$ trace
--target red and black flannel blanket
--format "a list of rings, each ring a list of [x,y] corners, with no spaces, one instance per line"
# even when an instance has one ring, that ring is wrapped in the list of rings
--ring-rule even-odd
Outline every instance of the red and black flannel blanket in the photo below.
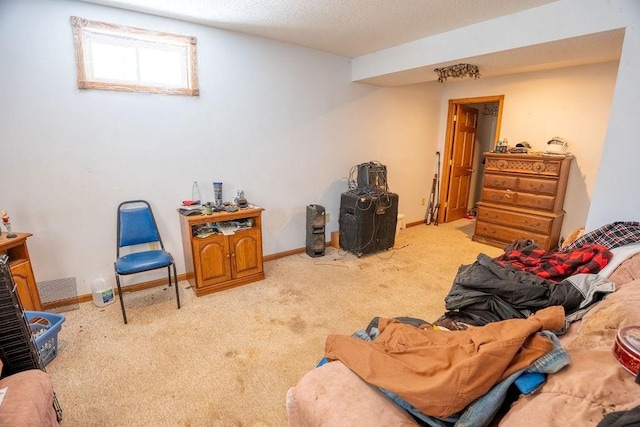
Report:
[[[511,266],[531,273],[543,278],[555,281],[561,281],[572,275],[581,273],[592,274],[598,273],[611,260],[612,254],[605,246],[593,244],[587,244],[575,249],[568,252],[552,252],[530,246],[517,250],[509,251],[493,260],[505,266]]]

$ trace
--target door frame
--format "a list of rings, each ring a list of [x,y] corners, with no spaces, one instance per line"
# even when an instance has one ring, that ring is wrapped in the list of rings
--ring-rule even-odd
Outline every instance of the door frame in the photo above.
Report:
[[[499,139],[504,99],[504,95],[487,96],[469,98],[451,99],[448,102],[448,110],[445,139],[442,161],[442,171],[439,172],[442,177],[442,188],[440,188],[440,197],[439,204],[444,207],[438,210],[438,223],[443,222],[446,211],[449,205],[449,198],[451,171],[452,166],[451,161],[454,145],[455,129],[455,122],[454,118],[458,105],[485,103],[498,103],[494,145]]]

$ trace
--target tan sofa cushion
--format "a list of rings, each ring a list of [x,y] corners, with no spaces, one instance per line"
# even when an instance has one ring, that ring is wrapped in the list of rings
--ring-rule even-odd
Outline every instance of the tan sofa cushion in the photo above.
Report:
[[[293,427],[298,426],[312,427],[317,426],[339,426],[343,427],[356,426],[416,426],[417,424],[409,414],[391,401],[376,388],[371,386],[361,379],[340,361],[333,361],[310,371],[303,376],[296,386],[289,389],[286,396],[289,426]]]
[[[9,376],[0,380],[0,389],[6,388],[6,392],[0,407],[0,426],[7,427],[47,427],[58,426],[55,410],[53,406],[53,390],[51,378],[48,374],[40,370],[27,370]]]
[[[614,271],[609,277],[609,280],[613,281],[616,285],[619,288],[637,279],[640,279],[640,254],[637,254],[626,260],[617,268]]]
[[[618,328],[627,325],[640,325],[640,279],[621,285],[617,291],[609,295],[585,316],[580,324],[576,325],[577,331],[571,331],[565,347],[571,359],[571,364],[558,373],[549,376],[544,386],[537,392],[529,396],[522,396],[500,422],[500,426],[576,425],[585,426],[596,426],[607,413],[628,410],[640,404],[640,386],[635,383],[635,377],[623,368],[613,354],[613,348]]]

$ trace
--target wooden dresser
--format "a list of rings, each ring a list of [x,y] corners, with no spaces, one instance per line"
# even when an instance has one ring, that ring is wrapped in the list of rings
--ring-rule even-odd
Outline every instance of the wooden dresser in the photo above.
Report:
[[[485,161],[481,201],[477,205],[477,215],[473,240],[498,247],[504,247],[517,239],[531,239],[540,247],[548,250],[555,249],[558,245],[564,214],[563,207],[569,172],[573,156],[567,155],[484,153]]]

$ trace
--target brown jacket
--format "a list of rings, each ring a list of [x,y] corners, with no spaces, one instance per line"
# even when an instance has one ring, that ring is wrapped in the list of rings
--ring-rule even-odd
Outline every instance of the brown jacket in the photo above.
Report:
[[[542,330],[558,330],[564,325],[564,309],[559,305],[540,310],[529,319],[512,319],[471,328],[464,331],[448,331],[418,328],[390,319],[379,319],[380,336],[370,343],[354,337],[331,335],[326,339],[325,354],[328,359],[341,361],[367,382],[395,393],[424,414],[443,418],[459,412],[476,399],[489,391],[493,386],[513,373],[526,367],[553,348],[552,341],[536,333]]]

